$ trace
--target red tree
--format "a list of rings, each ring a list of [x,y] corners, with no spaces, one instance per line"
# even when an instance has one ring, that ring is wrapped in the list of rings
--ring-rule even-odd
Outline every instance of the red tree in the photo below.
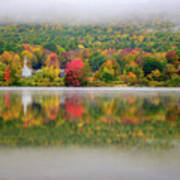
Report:
[[[71,86],[82,86],[86,84],[87,83],[88,75],[88,70],[87,66],[83,63],[81,59],[77,59],[67,63],[65,72],[66,76],[65,77],[65,81],[66,85]]]
[[[172,63],[173,64],[177,62],[179,58],[177,54],[176,55],[176,51],[171,51],[166,54],[166,58],[168,62],[168,63]]]
[[[5,81],[9,81],[10,80],[10,76],[11,70],[9,67],[10,66],[7,66],[4,73],[4,79]]]

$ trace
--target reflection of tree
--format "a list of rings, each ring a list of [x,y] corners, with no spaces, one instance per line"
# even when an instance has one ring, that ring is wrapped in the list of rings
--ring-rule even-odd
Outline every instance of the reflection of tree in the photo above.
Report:
[[[81,118],[84,111],[84,110],[81,100],[78,96],[75,96],[71,97],[67,97],[65,101],[65,107],[67,115],[67,116],[69,119],[67,120],[73,121]]]
[[[102,122],[109,123],[107,124],[112,124],[116,121],[114,120],[117,119],[117,115],[116,115],[119,109],[119,105],[117,99],[113,97],[109,97],[101,98],[103,97],[99,98],[98,97],[97,102],[98,102],[102,112],[103,112],[102,115],[99,120]]]
[[[26,114],[22,116],[22,120],[24,123],[24,128],[27,128],[31,126],[38,126],[42,124],[42,118],[37,117],[35,118],[34,119],[34,114],[32,112],[30,108],[32,107],[29,107],[27,113]]]
[[[23,106],[19,105],[20,98],[21,97],[15,94],[11,94],[10,92],[6,92],[4,95],[2,106],[1,112],[1,116],[2,116],[4,120],[9,120],[18,119],[22,110],[22,107]]]
[[[7,109],[8,108],[10,107],[10,93],[9,92],[5,92],[4,95],[4,103]]]
[[[49,96],[44,96],[42,101],[42,105],[41,103],[45,117],[44,118],[44,122],[46,122],[53,121],[57,119],[59,109],[60,101],[59,95],[47,95]]]
[[[178,110],[178,106],[172,106],[168,108],[166,114],[166,120],[171,122],[175,121],[179,119],[180,121],[180,107]]]
[[[4,127],[3,126],[3,120],[0,116],[0,128]]]
[[[143,106],[142,105],[143,109],[143,112],[147,115],[152,115],[153,116],[154,115],[163,109],[164,109],[164,107],[162,103],[160,103],[158,97],[156,102],[155,100],[153,103],[153,101],[148,99],[144,99]]]
[[[100,116],[103,116],[104,112],[102,110],[100,106],[97,102],[98,101],[94,100],[90,103],[89,108],[89,112],[88,110],[89,114],[93,120],[95,120],[99,119]]]
[[[101,96],[92,93],[90,96],[75,93],[71,94],[64,94],[61,96],[58,94],[52,94],[32,95],[32,103],[28,105],[26,114],[23,113],[23,106],[21,100],[21,95],[10,93],[8,94],[0,94],[0,125],[1,129],[0,134],[0,143],[21,143],[23,138],[25,144],[38,142],[40,144],[57,144],[61,143],[96,144],[123,144],[124,146],[135,145],[139,143],[145,143],[157,140],[166,140],[179,137],[180,125],[180,114],[179,99],[175,96],[168,96],[168,98],[163,96],[152,96],[148,97],[131,95]],[[60,98],[63,99],[62,96],[66,99],[60,103]],[[32,138],[32,142],[28,140]],[[46,136],[43,135],[46,131]]]
[[[180,97],[178,100],[178,103],[177,103],[180,110]]]
[[[120,119],[123,124],[137,124],[142,121],[141,117],[141,113],[142,103],[141,99],[136,98],[136,96],[129,96],[127,97],[121,97],[121,100],[119,106],[120,107],[119,110],[118,114]]]

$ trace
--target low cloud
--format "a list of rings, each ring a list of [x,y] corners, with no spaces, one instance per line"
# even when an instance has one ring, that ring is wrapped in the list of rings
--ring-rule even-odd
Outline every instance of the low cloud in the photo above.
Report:
[[[121,0],[0,0],[0,23],[6,23],[11,22],[15,23],[34,22],[38,23],[43,22],[47,22],[76,23],[102,23],[114,21],[114,20],[119,21],[135,18],[140,19],[146,19],[159,16],[164,19],[169,19],[179,24],[180,18],[180,0],[125,0],[127,1]]]

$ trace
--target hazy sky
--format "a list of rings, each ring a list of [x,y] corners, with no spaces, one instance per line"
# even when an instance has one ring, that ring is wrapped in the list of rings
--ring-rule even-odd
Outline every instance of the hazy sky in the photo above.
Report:
[[[160,13],[165,16],[173,17],[176,21],[180,20],[180,0],[0,0],[0,22],[7,22],[11,21],[16,22],[27,22],[31,21],[40,22],[40,21],[47,22],[55,21],[60,22],[72,21],[73,22],[96,22],[100,21],[104,22],[109,21],[113,19],[123,19],[127,18],[131,16],[135,16],[140,18],[147,17],[150,13],[155,15]]]

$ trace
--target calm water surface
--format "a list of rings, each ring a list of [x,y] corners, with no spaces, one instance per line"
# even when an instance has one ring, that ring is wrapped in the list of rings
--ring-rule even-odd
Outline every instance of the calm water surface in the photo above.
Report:
[[[176,89],[130,88],[49,88],[0,88],[0,179],[152,179],[167,179],[176,180],[180,179],[180,105],[180,89]]]

